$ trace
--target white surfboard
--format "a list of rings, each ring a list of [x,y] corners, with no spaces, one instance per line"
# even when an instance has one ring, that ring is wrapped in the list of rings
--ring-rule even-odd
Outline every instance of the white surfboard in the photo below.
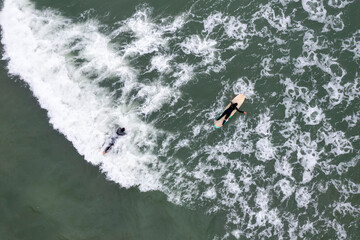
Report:
[[[245,99],[245,95],[243,94],[239,94],[230,102],[235,103],[237,103],[237,108],[239,109],[243,103]],[[225,116],[223,116],[223,117],[216,121],[215,122],[215,128],[219,128],[223,126],[223,122],[225,118]],[[231,114],[228,119],[228,120],[234,115],[237,110],[235,108]],[[224,111],[228,108],[230,107],[231,103],[229,103],[226,107]]]

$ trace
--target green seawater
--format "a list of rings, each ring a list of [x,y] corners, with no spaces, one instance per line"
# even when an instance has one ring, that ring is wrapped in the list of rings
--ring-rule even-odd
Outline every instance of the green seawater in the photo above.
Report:
[[[3,0],[0,21],[1,26],[0,115],[0,239],[122,239],[126,240],[221,239],[358,239],[360,232],[360,166],[360,130],[358,121],[360,117],[360,1],[305,1],[287,0],[259,1],[129,1],[95,1]],[[247,98],[241,108],[247,115],[236,114],[222,129],[214,129],[213,122],[234,95],[244,93]],[[129,133],[106,157],[100,155],[101,142],[110,138],[117,125],[125,125]]]
[[[140,193],[136,188],[128,189],[121,189],[117,184],[107,181],[105,176],[99,172],[98,168],[86,163],[77,153],[71,144],[64,137],[49,126],[48,119],[44,110],[40,108],[27,86],[17,78],[7,76],[6,70],[1,70],[1,77],[1,149],[1,170],[0,174],[1,190],[1,206],[0,233],[1,239],[15,240],[20,239],[206,239],[208,228],[214,218],[206,215],[200,210],[177,206],[168,202],[164,194],[157,192]]]

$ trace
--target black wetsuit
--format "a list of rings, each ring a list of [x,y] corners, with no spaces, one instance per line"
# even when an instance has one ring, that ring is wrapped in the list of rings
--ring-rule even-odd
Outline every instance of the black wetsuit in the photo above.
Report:
[[[116,136],[111,138],[110,144],[105,148],[104,153],[107,153],[112,147],[115,143],[119,136],[122,136],[126,134],[125,132],[118,131]]]
[[[236,110],[241,113],[245,113],[244,112],[240,110],[236,107],[237,105],[237,103],[231,103],[230,107],[223,112],[224,113],[215,120],[217,120],[221,119],[225,114],[225,120],[224,118],[223,125],[224,125],[231,114],[234,110]]]

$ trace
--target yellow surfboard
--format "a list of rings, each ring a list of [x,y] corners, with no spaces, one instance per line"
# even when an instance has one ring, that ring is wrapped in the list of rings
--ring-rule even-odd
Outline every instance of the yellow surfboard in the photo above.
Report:
[[[239,109],[243,103],[245,99],[245,95],[243,94],[239,94],[230,102],[235,103],[237,103],[237,108]],[[223,117],[216,121],[215,122],[215,128],[219,128],[223,126],[223,122],[225,118],[225,116],[223,116]],[[233,110],[231,114],[228,119],[228,120],[234,115],[237,110],[235,110],[237,109]],[[224,111],[228,108],[230,107],[231,103],[229,103],[226,107]]]

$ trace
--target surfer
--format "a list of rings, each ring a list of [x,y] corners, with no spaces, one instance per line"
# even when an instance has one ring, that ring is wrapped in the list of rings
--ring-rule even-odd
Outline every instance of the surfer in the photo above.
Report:
[[[239,110],[237,107],[238,104],[236,103],[232,103],[231,101],[231,105],[223,112],[221,116],[220,116],[215,120],[217,121],[223,117],[224,115],[225,117],[225,118],[223,122],[223,126],[227,121],[227,120],[233,111],[236,110],[241,113],[246,114],[246,112]]]
[[[116,136],[112,137],[110,142],[108,146],[107,146],[103,152],[103,155],[105,155],[112,147],[115,143],[119,136],[122,136],[126,134],[125,132],[125,128],[118,128],[116,132]]]

